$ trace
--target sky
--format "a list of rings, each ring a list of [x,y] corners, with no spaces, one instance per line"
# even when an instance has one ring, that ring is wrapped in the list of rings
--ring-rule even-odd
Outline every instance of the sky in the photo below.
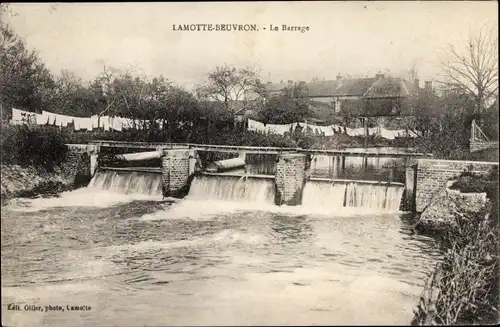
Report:
[[[15,16],[5,17],[30,48],[35,48],[50,70],[57,74],[61,69],[68,69],[85,80],[91,79],[103,70],[103,63],[118,68],[126,68],[136,64],[148,78],[161,75],[189,89],[205,81],[208,72],[218,65],[226,64],[241,67],[251,66],[258,70],[263,81],[299,80],[308,81],[314,78],[335,79],[336,75],[372,76],[379,71],[402,77],[412,66],[416,65],[420,81],[437,79],[439,55],[447,44],[462,45],[470,30],[476,30],[484,24],[498,30],[497,1],[475,2],[450,1],[368,2],[304,2],[164,3],[25,3],[10,4]],[[219,32],[215,31],[173,31],[173,24],[256,24],[258,31]],[[269,31],[271,25],[309,26],[309,31],[303,33],[295,31]]]

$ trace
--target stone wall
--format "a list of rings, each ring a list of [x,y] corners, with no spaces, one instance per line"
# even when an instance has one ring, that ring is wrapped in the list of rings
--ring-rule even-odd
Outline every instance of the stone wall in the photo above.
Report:
[[[301,204],[302,196],[302,191],[305,183],[306,171],[306,154],[282,154],[278,156],[275,172],[276,194],[275,202],[279,205],[285,204],[288,205],[297,205]]]
[[[89,173],[91,177],[93,176],[97,168],[98,164],[98,156],[100,148],[98,145],[90,144],[66,144],[70,153],[86,153],[90,158],[89,165],[88,170],[89,168]]]
[[[478,213],[483,209],[487,202],[487,195],[485,192],[481,193],[462,193],[458,190],[450,189],[454,181],[454,180],[446,182],[445,187],[441,189],[430,204],[425,209],[419,219],[417,226],[418,229],[429,231],[435,231],[444,230],[448,226],[456,224],[458,215],[463,215],[467,216]]]
[[[478,174],[486,174],[493,168],[498,168],[498,163],[490,162],[462,161],[450,160],[418,159],[417,175],[416,198],[416,212],[422,212],[429,205],[432,200],[445,186],[446,182],[459,176],[462,172],[467,171]]]
[[[471,139],[470,144],[470,151],[471,153],[479,151],[486,149],[495,148],[499,148],[499,142],[497,141],[472,141]]]
[[[179,197],[187,193],[188,184],[190,175],[190,149],[176,149],[174,150],[165,150],[165,155],[162,159],[163,181],[164,196],[168,196]]]
[[[86,186],[92,177],[91,172],[90,165],[91,167],[90,157],[87,152],[73,151],[71,150],[66,153],[66,157],[60,166],[61,166],[61,176],[67,185],[71,185],[77,187]]]
[[[54,194],[86,186],[90,180],[90,156],[84,151],[70,149],[66,154],[64,159],[60,165],[54,167],[49,171],[40,167],[23,167],[16,165],[2,165],[1,170],[1,195],[2,199],[19,197],[29,197],[44,194]]]

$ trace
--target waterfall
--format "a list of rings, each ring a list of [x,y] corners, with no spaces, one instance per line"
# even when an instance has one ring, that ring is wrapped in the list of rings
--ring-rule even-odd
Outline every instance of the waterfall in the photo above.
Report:
[[[128,194],[141,194],[153,196],[163,196],[162,186],[163,183],[161,174],[146,172],[127,171],[125,172],[121,171],[99,170],[92,179],[87,187],[91,189],[107,190],[117,192]]]
[[[337,182],[333,183],[321,181],[308,181],[305,186],[303,196],[302,204],[306,206],[323,207],[330,209],[339,209],[342,207],[353,207],[389,211],[395,211],[399,210],[404,188],[402,185],[384,185],[367,183],[353,182]]]
[[[202,200],[213,200],[236,201],[240,201],[267,204],[274,204],[274,200],[275,192],[273,179],[265,179],[249,178],[245,176],[240,177],[228,176],[198,176],[192,182],[188,196],[189,199]]]
[[[344,206],[345,196],[346,184],[340,183],[330,184],[332,183],[316,182],[307,182],[304,188],[303,192],[302,205],[312,207],[327,207],[331,209],[339,209]]]

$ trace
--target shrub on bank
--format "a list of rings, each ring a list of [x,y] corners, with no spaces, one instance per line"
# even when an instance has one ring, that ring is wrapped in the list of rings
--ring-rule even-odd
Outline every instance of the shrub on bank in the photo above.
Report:
[[[450,186],[450,189],[458,190],[463,193],[475,193],[486,192],[488,198],[492,199],[497,196],[496,192],[498,192],[498,170],[495,168],[489,172],[488,176],[484,177],[474,173],[466,172],[462,173],[460,177]]]
[[[32,166],[42,168],[48,171],[52,171],[54,167],[58,165],[63,161],[68,150],[64,136],[56,131],[37,130],[33,130],[26,126],[11,126],[7,125],[2,127],[2,131],[0,139],[2,152],[2,164],[19,165],[23,167]]]

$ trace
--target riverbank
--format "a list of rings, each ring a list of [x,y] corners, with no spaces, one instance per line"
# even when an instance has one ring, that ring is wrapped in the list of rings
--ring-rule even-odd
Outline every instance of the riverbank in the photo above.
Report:
[[[1,165],[1,197],[2,203],[9,199],[17,197],[34,197],[40,195],[55,195],[61,192],[67,191],[75,188],[74,179],[65,172],[63,167],[58,166],[54,168],[54,172],[49,172],[41,168],[37,168],[33,166],[27,167],[22,167],[18,165]]]
[[[90,181],[90,157],[85,153],[70,151],[66,145],[67,141],[63,135],[54,130],[41,130],[33,129],[29,126],[14,126],[1,124],[2,130],[0,141],[2,151],[1,174],[1,199],[3,204],[6,199],[17,197],[33,197],[39,195],[55,194],[82,186]]]
[[[438,263],[434,272],[429,278],[414,314],[412,325],[427,325],[494,324],[499,322],[499,272],[498,201],[498,176],[496,170],[485,177],[464,173],[458,180],[449,183],[447,187],[424,213],[427,217],[434,216],[436,223],[430,225],[428,218],[426,223],[420,224],[419,232],[437,235],[444,253],[443,259]]]

